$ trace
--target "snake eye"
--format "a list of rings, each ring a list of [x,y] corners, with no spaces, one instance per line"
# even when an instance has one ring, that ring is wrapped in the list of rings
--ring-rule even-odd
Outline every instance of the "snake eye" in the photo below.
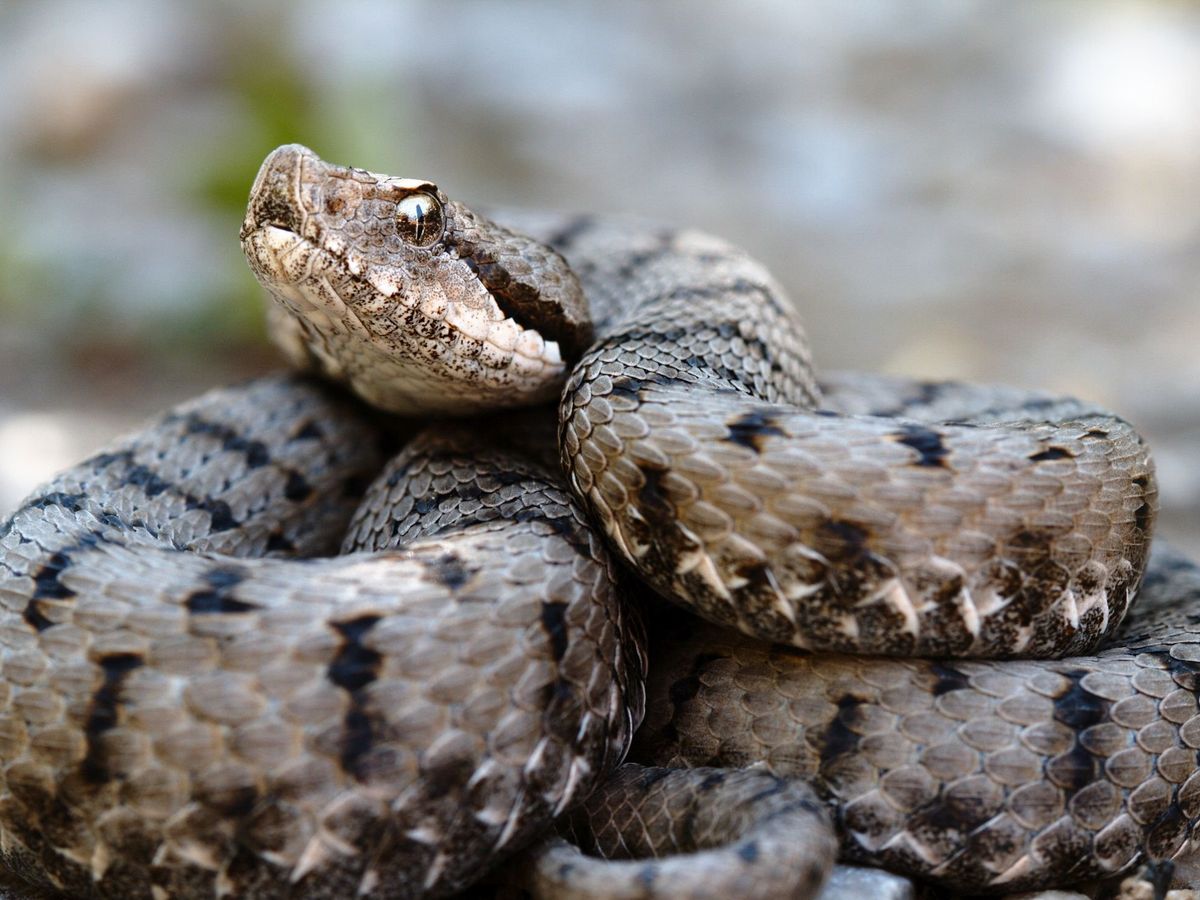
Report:
[[[399,234],[405,242],[420,247],[430,246],[441,237],[444,223],[441,205],[437,199],[427,193],[417,192],[407,196],[397,204],[396,211]]]

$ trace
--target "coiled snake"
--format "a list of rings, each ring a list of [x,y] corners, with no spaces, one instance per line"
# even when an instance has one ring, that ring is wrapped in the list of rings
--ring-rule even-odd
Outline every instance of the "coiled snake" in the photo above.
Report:
[[[476,880],[572,808],[564,827],[590,854],[551,843],[526,873],[533,889],[555,896],[801,895],[818,887],[834,848],[824,817],[838,825],[842,854],[963,890],[999,892],[1078,881],[1173,857],[1200,818],[1199,616],[1200,573],[1173,552],[1156,550],[1136,613],[1117,631],[1144,576],[1157,501],[1152,463],[1142,440],[1120,419],[1076,401],[1012,390],[846,376],[817,385],[791,304],[763,267],[717,238],[625,221],[525,214],[500,227],[426,183],[331,166],[300,146],[270,154],[254,186],[241,237],[250,266],[272,296],[272,335],[293,362],[345,383],[376,408],[404,414],[467,415],[560,398],[558,443],[567,480],[557,473],[546,416],[516,412],[432,426],[384,466],[394,426],[336,389],[296,374],[209,393],[58,477],[25,502],[0,530],[3,679],[0,683],[0,857],[13,874],[79,897],[397,897],[446,895]],[[627,572],[706,619],[661,612],[647,657]],[[580,807],[624,757],[646,708],[634,759]],[[689,853],[671,860],[608,862],[598,858]]]

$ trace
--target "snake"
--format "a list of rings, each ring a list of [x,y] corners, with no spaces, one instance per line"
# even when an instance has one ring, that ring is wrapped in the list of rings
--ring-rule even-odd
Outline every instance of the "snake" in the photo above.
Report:
[[[248,264],[269,295],[269,333],[295,371],[216,390],[183,404],[39,487],[0,528],[0,863],[11,878],[74,897],[438,897],[464,889],[509,861],[537,897],[813,896],[835,856],[908,874],[956,892],[1004,893],[1115,875],[1182,854],[1200,817],[1200,569],[1152,538],[1158,495],[1148,446],[1126,421],[1092,404],[1035,391],[847,374],[817,378],[795,304],[762,264],[722,238],[636,219],[523,211],[484,216],[427,182],[330,164],[298,144],[269,154],[255,179],[240,236]]]

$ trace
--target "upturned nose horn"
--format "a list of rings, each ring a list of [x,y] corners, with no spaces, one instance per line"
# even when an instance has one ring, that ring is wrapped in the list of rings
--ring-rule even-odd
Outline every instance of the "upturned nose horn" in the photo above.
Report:
[[[261,166],[251,189],[248,207],[242,230],[243,237],[253,230],[267,226],[275,226],[299,233],[301,229],[301,212],[298,192],[300,170],[305,161],[318,161],[318,157],[310,149],[299,144],[289,144],[278,147],[267,156]]]

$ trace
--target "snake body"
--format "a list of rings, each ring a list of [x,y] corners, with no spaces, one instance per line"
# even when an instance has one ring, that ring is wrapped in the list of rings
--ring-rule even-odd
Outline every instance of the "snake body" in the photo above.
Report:
[[[1147,579],[1151,610],[1113,638],[1144,576],[1157,502],[1152,463],[1142,440],[1123,420],[1077,401],[1014,391],[848,377],[818,387],[792,304],[759,263],[715,237],[626,221],[527,214],[497,226],[427,183],[335,167],[294,144],[270,154],[253,187],[241,238],[251,267],[272,297],[272,334],[286,354],[390,412],[464,414],[549,400],[561,391],[558,439],[566,483],[542,460],[550,443],[526,420],[433,427],[379,473],[381,437],[371,415],[303,378],[276,378],[204,396],[61,476],[26,502],[0,530],[4,709],[0,714],[0,851],[12,870],[80,896],[440,896],[468,884],[595,788],[624,755],[642,713],[643,648],[612,558],[711,623],[669,618],[652,643],[647,722],[634,753],[644,765],[762,767],[747,774],[625,769],[573,815],[569,826],[591,855],[552,847],[533,870],[542,892],[636,896],[722,889],[670,861],[617,864],[599,859],[683,850],[748,884],[798,844],[789,893],[812,889],[821,877],[820,807],[790,783],[808,778],[842,830],[842,853],[963,889],[1014,890],[1109,874],[1175,854],[1200,816],[1197,626],[1170,604],[1198,599],[1195,569],[1163,553]],[[737,816],[707,820],[697,797],[720,789],[764,803],[769,830]],[[955,657],[1068,656],[1048,662]]]

